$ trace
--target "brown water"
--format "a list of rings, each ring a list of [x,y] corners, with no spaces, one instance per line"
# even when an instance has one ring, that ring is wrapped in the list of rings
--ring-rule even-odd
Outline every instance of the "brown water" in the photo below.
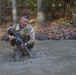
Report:
[[[12,50],[9,44],[10,43],[2,42],[1,40],[0,45],[0,75],[76,75],[76,40],[59,40],[61,41],[57,40],[48,40],[43,41],[36,41],[34,48],[32,49],[32,53],[34,56],[34,58],[28,57],[30,56],[25,57],[22,59],[18,61],[13,61],[12,54]]]

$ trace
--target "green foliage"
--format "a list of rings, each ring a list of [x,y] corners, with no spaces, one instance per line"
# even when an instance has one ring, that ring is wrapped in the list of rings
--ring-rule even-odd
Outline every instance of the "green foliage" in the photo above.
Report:
[[[46,16],[47,19],[51,19],[50,20],[55,18],[55,15],[53,15],[57,13],[56,12],[58,12],[61,8],[62,10],[62,8],[64,4],[64,0],[42,0],[42,8],[44,8],[43,11],[45,12]],[[63,9],[64,9],[64,8],[63,7]],[[59,14],[57,14],[57,15],[58,15]]]
[[[42,8],[42,10],[45,13],[45,17],[47,17],[46,19],[49,19],[49,20],[55,19],[56,17],[59,17],[60,15],[61,14],[64,13],[63,15],[64,15],[67,13],[69,15],[69,13],[67,11],[65,11],[67,9],[66,7],[66,5],[64,6],[64,3],[66,4],[66,1],[70,1],[70,0],[42,0],[42,4],[41,5],[43,6],[41,8]],[[24,8],[19,8],[18,10],[20,10],[19,12],[20,14],[19,15],[23,13],[25,13],[25,12],[31,14],[31,15],[37,15],[37,8],[36,7],[37,7],[37,0],[17,0],[17,5],[18,5],[18,7],[24,7]],[[5,7],[5,0],[2,0],[2,7],[4,7],[4,8],[2,8],[3,11],[2,11],[2,15],[4,15],[5,16],[6,15],[7,16],[7,15],[10,15],[12,13],[12,10],[11,10],[11,4],[12,2],[11,2],[12,0],[8,0],[9,4],[10,4],[10,9]],[[72,9],[74,9],[75,12],[75,10],[74,7],[76,7],[75,5],[76,5],[76,0],[72,0],[71,7],[72,7]],[[62,14],[61,17],[63,17]],[[25,9],[25,7],[27,8]],[[62,9],[62,12],[61,12]],[[21,11],[21,10],[23,10]],[[23,12],[21,13],[21,12]],[[75,4],[75,5],[74,5]],[[68,9],[69,10],[69,9]]]
[[[26,5],[29,6],[36,6],[37,4],[36,5],[36,0],[26,0]]]

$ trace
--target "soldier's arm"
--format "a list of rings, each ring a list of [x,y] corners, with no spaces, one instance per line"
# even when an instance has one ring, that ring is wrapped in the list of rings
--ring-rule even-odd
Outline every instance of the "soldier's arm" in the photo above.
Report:
[[[14,40],[15,38],[15,37],[10,35],[7,33],[7,38],[10,40]],[[15,25],[12,26],[7,29],[7,32],[8,32],[9,29],[12,28],[14,29],[15,27]]]
[[[30,40],[26,43],[29,44],[33,44],[35,41],[35,32],[33,27],[30,31]]]

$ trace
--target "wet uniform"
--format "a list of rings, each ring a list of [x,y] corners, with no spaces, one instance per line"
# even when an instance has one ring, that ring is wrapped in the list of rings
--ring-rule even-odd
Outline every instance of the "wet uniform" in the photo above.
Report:
[[[34,28],[30,25],[27,24],[26,27],[22,28],[21,28],[20,24],[16,24],[18,25],[14,25],[10,28],[13,28],[15,32],[20,34],[24,42],[28,44],[27,45],[29,49],[33,48],[35,40],[35,33]],[[22,51],[24,51],[22,47],[21,48],[20,44],[16,43],[16,41],[14,40],[12,41],[11,42],[12,47],[13,45],[14,55],[15,57],[16,55],[16,59],[22,56],[23,53],[25,55],[28,54],[25,50],[25,52]]]

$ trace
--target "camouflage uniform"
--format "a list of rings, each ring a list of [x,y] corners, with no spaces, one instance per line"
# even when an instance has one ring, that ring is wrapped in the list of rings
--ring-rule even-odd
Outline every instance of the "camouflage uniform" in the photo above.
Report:
[[[33,47],[35,40],[35,35],[34,28],[30,25],[27,24],[27,26],[23,28],[21,28],[20,24],[16,24],[18,25],[13,25],[12,28],[13,28],[15,32],[20,34],[24,42],[28,44],[27,45],[29,49],[33,48]],[[16,43],[14,39],[11,43],[12,47],[13,45],[14,55],[16,59],[19,59],[21,57],[23,56],[21,55],[25,55],[29,53],[25,52],[22,51],[24,51],[22,47],[21,48],[20,44]]]

